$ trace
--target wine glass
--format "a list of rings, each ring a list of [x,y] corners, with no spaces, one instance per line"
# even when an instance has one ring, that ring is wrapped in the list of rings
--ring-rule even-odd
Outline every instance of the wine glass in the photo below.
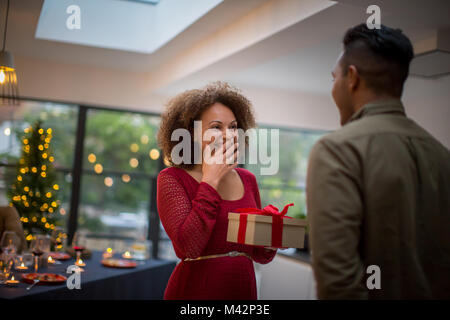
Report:
[[[3,254],[1,255],[0,256],[0,284],[3,284],[9,278],[13,262],[11,259],[9,259],[7,255]]]
[[[34,256],[35,262],[34,260],[35,265],[34,269],[37,274],[38,268],[40,255],[41,257],[45,252],[49,252],[50,246],[50,239],[48,236],[42,235],[36,235],[36,236],[32,241],[30,245],[30,248]]]
[[[14,231],[5,231],[2,236],[1,241],[1,245],[2,253],[8,255],[13,255],[16,253],[19,246],[20,239],[19,238]]]
[[[82,236],[80,233],[76,232],[74,235],[72,242],[72,247],[76,253],[76,262],[78,262],[80,260],[82,252],[86,247],[86,237]]]

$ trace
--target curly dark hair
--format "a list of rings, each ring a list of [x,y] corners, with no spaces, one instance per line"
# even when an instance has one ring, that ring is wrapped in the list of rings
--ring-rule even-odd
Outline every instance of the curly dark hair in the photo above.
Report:
[[[215,103],[221,103],[230,109],[236,117],[237,128],[245,130],[255,127],[255,121],[253,108],[251,102],[241,94],[239,89],[235,88],[224,82],[214,82],[201,89],[196,89],[184,91],[168,101],[165,112],[163,113],[159,130],[157,136],[159,146],[164,154],[165,162],[173,166],[188,169],[194,167],[194,137],[194,121],[199,120],[203,112]],[[172,161],[171,154],[172,148],[180,142],[171,140],[171,136],[173,131],[180,128],[187,129],[191,135],[191,149],[192,160],[190,164],[176,164]]]

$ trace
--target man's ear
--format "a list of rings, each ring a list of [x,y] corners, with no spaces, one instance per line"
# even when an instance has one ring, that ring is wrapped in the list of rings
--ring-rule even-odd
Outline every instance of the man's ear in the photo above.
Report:
[[[348,82],[347,80],[348,85],[348,89],[351,91],[355,91],[358,87],[360,84],[360,77],[357,68],[353,65],[351,65],[348,67],[347,74]]]

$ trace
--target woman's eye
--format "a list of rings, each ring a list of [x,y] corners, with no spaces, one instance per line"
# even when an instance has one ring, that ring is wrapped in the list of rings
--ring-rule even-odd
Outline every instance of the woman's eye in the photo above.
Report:
[[[234,125],[230,127],[230,129],[235,130],[237,129],[237,125]]]

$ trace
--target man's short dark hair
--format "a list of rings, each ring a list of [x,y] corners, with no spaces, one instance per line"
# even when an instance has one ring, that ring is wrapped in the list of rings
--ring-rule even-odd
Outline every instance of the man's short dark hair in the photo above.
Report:
[[[349,29],[343,38],[344,50],[342,61],[342,65],[345,75],[350,65],[354,65],[365,82],[368,88],[379,94],[386,94],[397,97],[401,96],[403,89],[403,85],[408,75],[410,63],[414,55],[412,45],[409,39],[404,35],[400,29],[395,29],[382,25],[380,29],[369,29],[366,24],[361,24]]]

